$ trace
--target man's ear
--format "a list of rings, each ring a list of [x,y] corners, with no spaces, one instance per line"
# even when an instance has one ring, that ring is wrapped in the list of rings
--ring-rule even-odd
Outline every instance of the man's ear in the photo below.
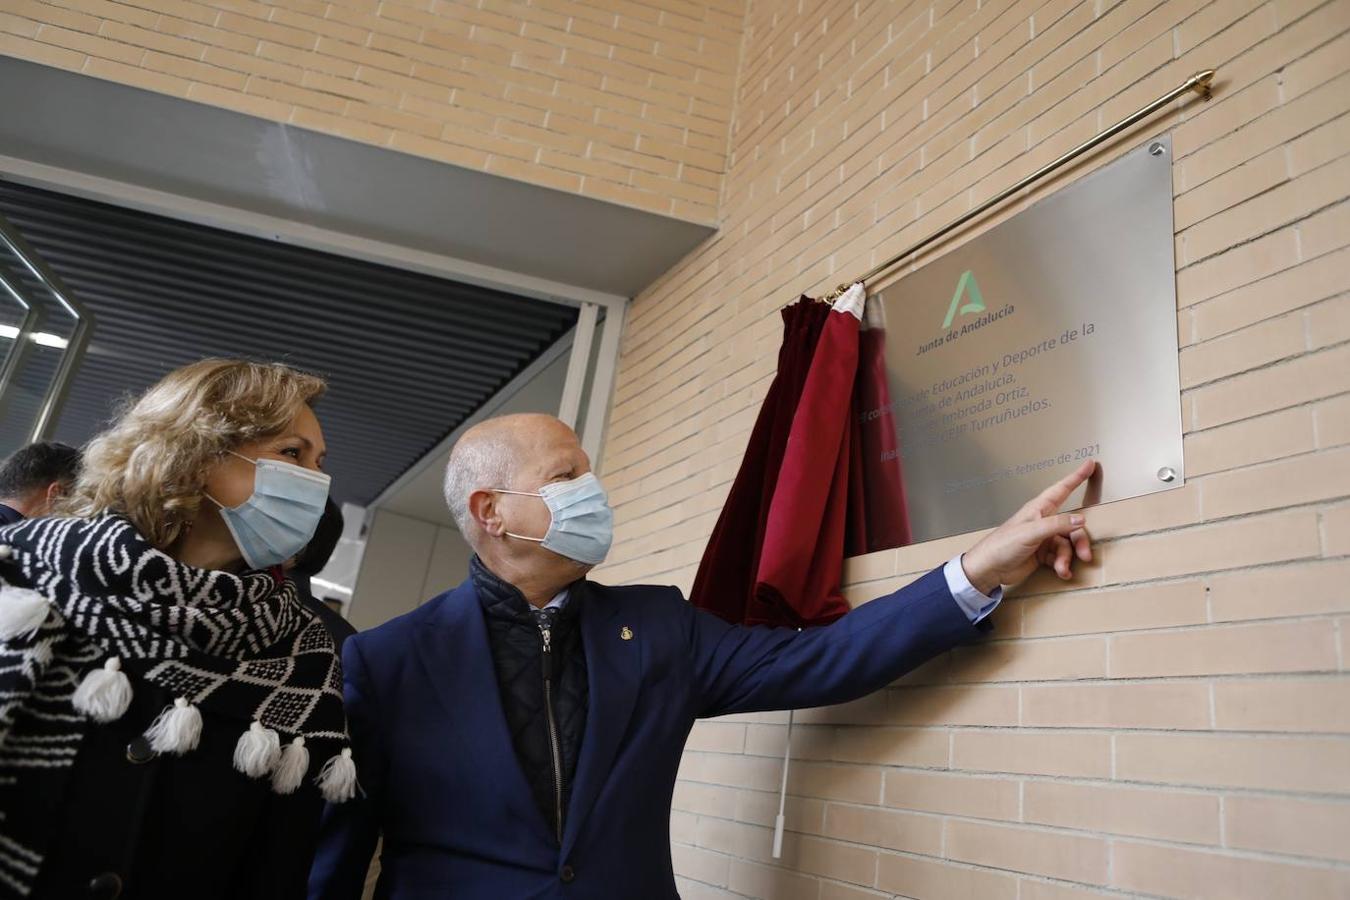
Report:
[[[498,496],[495,492],[481,489],[471,493],[468,504],[468,509],[471,517],[485,533],[494,537],[501,537],[505,529],[505,525],[500,515],[497,502]]]
[[[62,497],[67,493],[64,486],[60,481],[55,481],[48,486],[45,492],[45,499],[48,509]]]

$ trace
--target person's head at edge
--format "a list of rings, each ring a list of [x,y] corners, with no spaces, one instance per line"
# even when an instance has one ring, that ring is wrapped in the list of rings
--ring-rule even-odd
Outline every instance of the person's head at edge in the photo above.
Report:
[[[59,442],[38,442],[26,446],[14,452],[0,467],[0,502],[27,518],[40,517],[50,513],[55,503],[69,491],[78,474],[82,456],[78,449]]]
[[[520,590],[532,605],[543,606],[559,591],[585,575],[596,564],[571,558],[539,542],[549,535],[555,518],[544,498],[534,495],[550,485],[561,485],[591,473],[591,464],[574,431],[554,416],[543,414],[518,414],[486,420],[465,431],[452,450],[445,478],[445,499],[460,531],[488,569]],[[608,549],[608,508],[602,493],[590,498],[592,507],[603,507],[603,516],[593,516],[586,528],[595,527],[597,545]]]
[[[295,557],[288,570],[293,577],[313,577],[323,570],[330,560],[341,538],[344,527],[344,519],[339,505],[330,497],[327,501],[323,513],[313,536],[305,548]]]
[[[279,364],[230,359],[205,359],[172,371],[124,409],[111,426],[87,444],[80,477],[57,511],[66,515],[93,516],[109,512],[124,514],[149,543],[187,564],[203,568],[233,570],[243,567],[245,557],[225,521],[223,510],[242,506],[253,496],[260,461],[274,461],[320,473],[326,450],[321,429],[312,407],[327,387],[322,378]]]

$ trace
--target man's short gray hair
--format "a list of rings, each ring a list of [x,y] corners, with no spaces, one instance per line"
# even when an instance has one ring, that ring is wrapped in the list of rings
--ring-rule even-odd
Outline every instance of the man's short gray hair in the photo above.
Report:
[[[469,497],[475,490],[508,487],[515,472],[516,463],[513,442],[501,431],[490,431],[470,439],[457,442],[451,452],[444,480],[444,497],[457,527],[470,546],[477,548],[478,528],[469,510]]]

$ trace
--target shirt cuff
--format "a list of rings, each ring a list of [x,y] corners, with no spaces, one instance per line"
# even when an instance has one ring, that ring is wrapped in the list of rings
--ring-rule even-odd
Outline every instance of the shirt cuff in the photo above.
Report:
[[[990,596],[984,595],[973,586],[964,571],[961,560],[963,555],[958,555],[946,563],[943,570],[947,585],[957,604],[973,625],[977,624],[991,613],[999,604],[1003,597],[1003,588],[998,586]]]

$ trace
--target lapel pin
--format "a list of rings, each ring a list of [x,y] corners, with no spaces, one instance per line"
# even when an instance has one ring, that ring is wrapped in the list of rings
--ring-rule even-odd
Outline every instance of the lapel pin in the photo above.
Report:
[[[620,631],[620,636],[622,640],[627,641],[632,640],[634,636],[633,630],[625,624]]]

